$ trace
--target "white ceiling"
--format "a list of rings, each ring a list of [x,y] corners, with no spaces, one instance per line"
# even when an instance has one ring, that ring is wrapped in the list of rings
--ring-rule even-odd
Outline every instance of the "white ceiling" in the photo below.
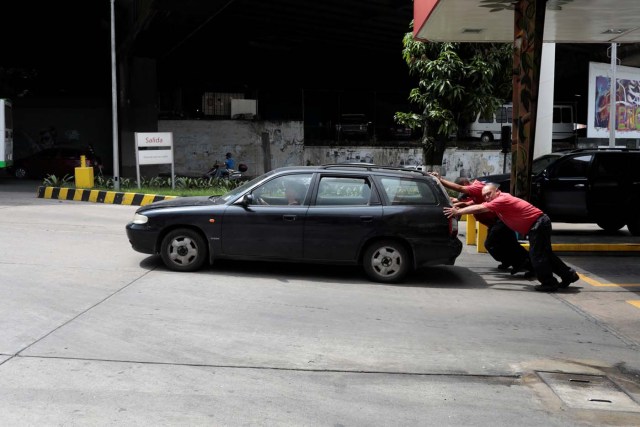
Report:
[[[640,0],[548,0],[547,4],[543,37],[545,42],[568,43],[640,43]],[[416,38],[427,41],[476,42],[509,42],[514,40],[514,15],[513,4],[515,0],[415,0],[414,7],[418,3],[436,3],[430,15],[420,28],[416,28]]]

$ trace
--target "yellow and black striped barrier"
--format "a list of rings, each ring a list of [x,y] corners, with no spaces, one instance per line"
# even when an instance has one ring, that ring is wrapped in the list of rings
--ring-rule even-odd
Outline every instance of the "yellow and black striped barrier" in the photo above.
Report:
[[[55,187],[39,186],[37,194],[38,198],[67,200],[111,204],[117,204],[143,206],[158,201],[173,199],[179,196],[169,196],[149,194],[90,189],[79,189],[60,187]]]

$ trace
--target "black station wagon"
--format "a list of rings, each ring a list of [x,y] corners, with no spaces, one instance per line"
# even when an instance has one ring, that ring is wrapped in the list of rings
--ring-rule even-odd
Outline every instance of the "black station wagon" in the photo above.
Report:
[[[317,166],[285,167],[273,170],[248,182],[221,196],[184,197],[157,202],[138,208],[132,222],[126,225],[127,236],[134,250],[149,254],[159,254],[167,268],[177,271],[192,271],[220,259],[360,265],[371,280],[386,283],[400,282],[413,269],[431,265],[453,265],[463,246],[457,236],[458,224],[456,219],[446,219],[442,208],[450,205],[449,196],[437,179],[420,171],[371,165],[337,164]]]

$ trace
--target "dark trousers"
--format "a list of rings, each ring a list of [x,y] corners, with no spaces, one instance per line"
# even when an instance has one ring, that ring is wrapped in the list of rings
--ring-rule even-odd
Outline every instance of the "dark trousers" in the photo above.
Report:
[[[530,245],[529,256],[537,278],[543,284],[557,284],[557,280],[553,275],[554,273],[562,278],[567,277],[571,275],[571,269],[557,256],[553,253],[551,243],[551,236],[552,228],[551,221],[547,215],[543,213],[533,225],[529,231],[528,236]]]
[[[505,225],[502,221],[498,220],[495,224],[488,228],[487,235],[484,245],[490,255],[497,261],[515,267],[520,267],[525,264],[529,256],[528,252],[520,244],[517,239],[516,233]]]

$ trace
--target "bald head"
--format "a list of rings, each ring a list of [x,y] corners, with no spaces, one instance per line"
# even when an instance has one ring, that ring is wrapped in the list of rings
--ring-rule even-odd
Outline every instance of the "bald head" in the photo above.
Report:
[[[482,191],[482,195],[485,201],[491,201],[497,197],[500,194],[499,185],[495,183],[486,183],[483,188]]]

